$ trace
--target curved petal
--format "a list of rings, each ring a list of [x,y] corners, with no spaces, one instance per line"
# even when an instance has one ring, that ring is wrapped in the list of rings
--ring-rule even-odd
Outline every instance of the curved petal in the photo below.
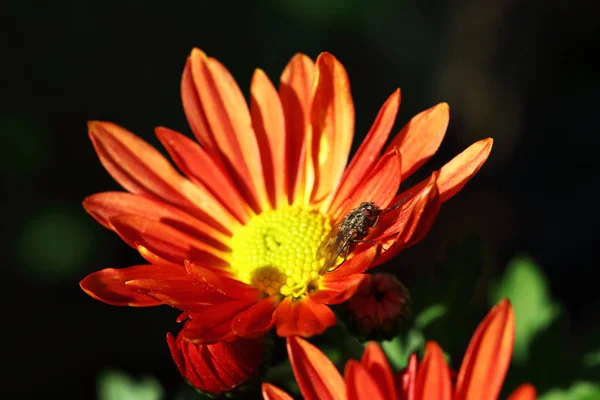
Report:
[[[347,400],[345,382],[333,364],[319,349],[305,340],[295,337],[287,337],[287,344],[288,353],[296,381],[305,400]]]
[[[439,172],[438,185],[441,201],[445,202],[459,192],[462,188],[478,171],[487,159],[491,151],[493,141],[492,137],[479,141],[473,144],[442,167]]]
[[[310,58],[302,54],[296,54],[286,66],[280,78],[279,94],[285,117],[286,129],[286,155],[288,171],[287,180],[288,203],[309,206],[310,196],[314,182],[314,167],[312,163],[312,131],[310,123],[310,112],[312,100],[312,90],[315,73],[315,64]]]
[[[109,268],[94,272],[85,277],[80,283],[80,287],[90,296],[95,299],[116,306],[133,306],[137,307],[154,306],[159,305],[164,303],[155,298],[127,287],[126,282],[135,279],[170,279],[179,278],[184,279],[186,276],[182,267],[178,269],[171,266],[155,265],[140,265],[121,269],[117,269]]]
[[[387,207],[398,191],[401,181],[401,156],[397,149],[393,149],[382,157],[372,170],[357,187],[351,197],[345,201],[337,214],[332,214],[336,217],[344,216],[365,201],[372,201],[381,208]]]
[[[309,294],[309,297],[317,303],[331,304],[339,304],[345,302],[355,294],[363,280],[366,279],[366,275],[358,273],[358,274],[347,275],[338,279],[328,279],[328,274],[323,277],[319,289],[314,292]]]
[[[185,260],[199,261],[203,264],[219,267],[227,266],[228,253],[219,250],[208,244],[170,226],[156,221],[133,215],[123,215],[110,219],[110,223],[125,242],[136,249],[140,244],[159,256],[183,266]]]
[[[366,347],[361,360],[361,364],[368,370],[370,374],[377,383],[377,385],[380,389],[384,399],[397,399],[397,395],[392,370],[382,349],[376,342],[369,342]]]
[[[236,173],[236,185],[241,186],[251,205],[257,207],[256,212],[270,208],[266,190],[258,143],[252,124],[250,115],[246,102],[240,89],[231,75],[224,66],[215,59],[207,57],[205,53],[196,48],[192,50],[190,58],[192,78],[210,130],[229,170]]]
[[[293,400],[293,398],[285,392],[277,387],[268,383],[262,383],[262,386],[261,386],[263,398],[265,400]]]
[[[348,400],[380,400],[394,399],[390,397],[385,397],[373,376],[369,372],[362,364],[355,360],[349,360],[346,365],[344,375],[347,390]]]
[[[346,278],[348,276],[363,272],[370,268],[374,260],[378,257],[381,247],[368,244],[365,245],[369,246],[363,250],[360,247],[355,250],[354,256],[343,263],[335,270],[324,275],[323,280],[324,285],[329,281],[335,281]]]
[[[386,150],[389,151],[394,147],[398,147],[403,158],[402,173],[402,178],[405,180],[435,154],[439,147],[446,132],[449,121],[449,107],[447,103],[441,103],[433,107],[418,114],[412,118],[392,140]]]
[[[528,383],[525,383],[516,388],[506,400],[535,400],[537,396],[536,390],[534,386]]]
[[[184,376],[186,375],[185,365],[184,364],[184,360],[182,354],[178,349],[176,340],[171,333],[167,333],[167,342],[170,352],[175,363],[181,375]]]
[[[277,334],[282,337],[297,336],[309,337],[323,333],[325,329],[335,324],[336,320],[335,315],[328,306],[314,301],[309,297],[299,300],[293,300],[288,297],[283,300],[277,308],[274,315],[276,323]]]
[[[87,212],[105,227],[115,230],[109,221],[113,218],[124,215],[133,215],[160,222],[195,238],[208,243],[221,250],[229,250],[231,237],[178,209],[159,201],[125,192],[103,192],[88,197],[83,201],[83,206]]]
[[[400,398],[404,400],[415,400],[415,388],[417,372],[417,359],[415,354],[412,354],[409,359],[407,367],[399,374],[398,378],[398,382],[397,389],[401,394]]]
[[[246,299],[258,301],[259,297],[259,291],[254,287],[229,276],[227,272],[187,261],[185,261],[184,264],[187,271],[192,277],[205,283],[214,289],[227,296],[233,299]]]
[[[88,127],[91,140],[102,164],[116,181],[130,192],[155,198],[175,206],[208,223],[228,234],[240,226],[239,222],[210,193],[181,176],[161,154],[153,147],[132,133],[114,124],[106,122],[90,121]]]
[[[179,169],[190,179],[195,183],[211,193],[226,208],[235,216],[240,223],[245,224],[253,212],[235,186],[229,174],[219,162],[204,149],[193,140],[175,131],[162,127],[156,127],[155,133]]]
[[[328,195],[333,195],[333,191],[338,185],[347,163],[354,132],[354,107],[350,89],[350,84],[345,68],[331,53],[321,53],[318,57],[316,63],[316,83],[311,110],[311,120],[313,131],[312,156],[316,171],[315,178],[315,184],[311,196],[313,202],[321,201]]]
[[[273,295],[260,301],[236,315],[232,322],[232,330],[237,336],[249,338],[262,335],[272,328],[275,322],[275,311],[280,301],[279,295]]]
[[[235,338],[235,337],[231,329],[231,319],[226,319],[222,322],[207,329],[204,326],[198,329],[193,325],[188,325],[192,319],[186,323],[184,328],[180,332],[181,337],[186,341],[195,344],[210,344]],[[197,315],[195,319],[199,319]]]
[[[452,400],[452,392],[450,376],[450,372],[445,360],[443,352],[437,343],[433,342],[426,342],[425,356],[418,370],[415,385],[415,400],[426,400],[430,399],[443,400]],[[489,398],[491,397],[482,397],[478,400]]]
[[[278,208],[288,204],[287,191],[287,174],[286,155],[287,139],[284,115],[280,99],[276,90],[264,71],[257,69],[254,74],[251,84],[251,110],[252,122],[257,138],[260,149],[267,190],[273,207]]]
[[[361,144],[345,171],[340,184],[335,195],[332,199],[332,203],[329,209],[333,214],[341,206],[345,199],[353,195],[356,189],[378,160],[382,149],[394,124],[400,103],[400,89],[397,89],[387,100],[383,105],[376,118],[369,132],[364,140]]]
[[[496,398],[500,392],[511,359],[514,341],[515,329],[515,322],[513,310],[508,300],[504,299],[491,309],[489,313],[479,325],[471,339],[460,368],[456,383],[456,399],[473,399]]]

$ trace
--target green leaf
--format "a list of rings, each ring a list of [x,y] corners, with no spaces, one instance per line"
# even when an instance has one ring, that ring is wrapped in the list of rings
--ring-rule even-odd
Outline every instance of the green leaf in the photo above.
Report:
[[[100,374],[97,382],[98,396],[98,400],[158,400],[162,398],[163,394],[163,390],[159,382],[155,378],[147,377],[139,380],[135,380],[121,371],[108,370]]]
[[[538,400],[593,400],[600,399],[600,384],[589,382],[575,382],[570,388],[565,390],[559,389],[554,389],[547,392],[538,397]]]
[[[596,350],[585,354],[584,359],[584,365],[587,367],[596,367],[600,366],[600,350]]]
[[[535,263],[529,257],[521,256],[510,262],[500,282],[492,286],[490,292],[490,301],[492,306],[503,298],[508,298],[512,304],[516,320],[516,333],[513,360],[521,365],[528,360],[530,344],[537,334],[546,329],[560,314],[560,306],[552,300],[549,292],[547,280]]]
[[[430,306],[420,313],[415,319],[415,325],[420,329],[424,329],[436,320],[444,316],[448,313],[448,308],[443,304],[435,304]]]

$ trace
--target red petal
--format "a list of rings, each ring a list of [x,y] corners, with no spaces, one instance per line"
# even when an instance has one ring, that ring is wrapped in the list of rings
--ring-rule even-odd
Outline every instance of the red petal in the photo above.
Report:
[[[274,313],[280,301],[279,295],[273,295],[258,302],[247,309],[237,314],[233,320],[232,325],[232,330],[237,336],[249,338],[256,337],[262,335],[272,328],[275,322]]]
[[[314,181],[314,167],[312,163],[312,130],[310,124],[310,108],[312,100],[312,89],[315,72],[314,62],[304,54],[296,54],[284,69],[280,79],[279,94],[285,117],[286,127],[286,155],[288,170],[287,175],[288,179],[287,186],[289,204],[300,202],[305,205],[309,204],[309,197]]]
[[[442,400],[450,400],[452,397],[452,390],[451,386],[450,373],[442,351],[436,342],[427,342],[426,347],[425,356],[418,370],[415,387],[415,400],[427,400],[431,399]],[[488,397],[483,397],[478,400],[490,398]]]
[[[475,143],[454,158],[440,169],[437,184],[439,189],[441,202],[445,202],[459,192],[462,188],[479,170],[490,154],[494,139],[488,138]]]
[[[209,357],[205,354],[206,346],[197,346],[191,343],[183,343],[187,348],[187,353],[189,357],[189,362],[198,375],[202,380],[202,390],[212,393],[220,393],[230,389],[228,382],[224,382],[222,378],[227,376],[219,366],[212,363]]]
[[[365,367],[355,360],[349,360],[346,365],[344,374],[348,397],[348,400],[380,400],[394,399],[390,397],[385,397],[374,378]]]
[[[157,127],[155,131],[157,136],[165,147],[179,169],[194,182],[208,191],[243,224],[247,222],[252,212],[249,206],[234,184],[229,174],[215,157],[210,155],[205,149],[189,138],[175,131],[162,127]]]
[[[219,250],[202,241],[162,223],[141,217],[129,215],[115,217],[109,221],[121,238],[135,249],[140,244],[152,252],[173,262],[183,265],[184,260],[198,261],[203,264],[219,267],[227,267],[228,253]]]
[[[363,272],[367,270],[373,266],[373,262],[380,256],[381,247],[372,245],[368,243],[364,245],[369,247],[363,250],[362,250],[360,246],[355,250],[355,255],[351,258],[343,263],[339,268],[332,272],[326,274],[323,279],[327,281],[342,279],[347,276]]]
[[[200,219],[228,233],[230,229],[240,227],[239,222],[209,193],[180,175],[162,155],[153,147],[132,133],[112,123],[91,121],[88,125],[89,135],[102,164],[113,177],[118,182],[127,190],[136,194],[149,196],[180,208]]]
[[[345,382],[333,364],[319,349],[311,344],[307,341],[296,337],[287,337],[287,348],[296,381],[305,400],[347,400]]]
[[[229,276],[223,271],[193,263],[187,262],[186,260],[185,265],[186,269],[191,276],[205,283],[221,293],[231,298],[240,299],[251,299],[258,300],[259,296],[259,293],[257,289],[251,286]]]
[[[237,174],[236,184],[243,186],[243,193],[250,201],[251,206],[255,204],[259,207],[258,211],[270,208],[266,190],[259,148],[248,108],[242,93],[232,76],[222,64],[215,59],[207,57],[205,53],[198,49],[193,49],[191,55],[191,67],[192,77],[207,121],[215,141],[222,154],[228,168]]]
[[[377,385],[380,389],[385,399],[396,399],[397,397],[392,370],[383,351],[376,342],[369,342],[366,347],[361,360],[361,364],[367,369],[372,377],[377,383]]]
[[[93,298],[112,305],[121,306],[155,306],[164,303],[146,294],[140,293],[126,286],[125,282],[135,279],[165,279],[186,278],[183,268],[176,269],[171,266],[155,265],[140,265],[121,269],[114,269],[110,268],[101,270],[88,275],[80,283],[80,287],[89,295]]]
[[[318,303],[330,304],[339,304],[345,302],[355,294],[362,281],[367,277],[363,274],[357,274],[347,275],[338,279],[329,279],[329,273],[322,278],[319,289],[309,295],[311,299]]]
[[[180,350],[175,339],[170,332],[166,334],[167,342],[170,352],[175,363],[182,376],[186,376],[185,369],[184,360]]]
[[[525,383],[516,388],[506,400],[535,400],[537,395],[535,387],[529,383]]]
[[[496,398],[500,392],[511,359],[514,341],[515,329],[515,323],[514,314],[509,301],[504,299],[493,308],[479,325],[471,339],[460,368],[456,383],[456,399],[473,399]]]
[[[399,376],[398,392],[402,392],[400,398],[404,400],[415,400],[415,389],[417,370],[417,359],[415,354],[412,354],[409,359],[407,367],[403,370]]]
[[[325,329],[335,324],[336,320],[335,315],[328,306],[314,301],[309,297],[299,300],[292,300],[289,298],[284,299],[279,305],[275,311],[275,315],[277,334],[282,337],[293,336],[299,336],[308,337],[323,333]]]
[[[266,400],[295,400],[282,390],[272,385],[267,383],[263,383],[261,387],[262,391],[263,399]]]
[[[312,192],[311,199],[318,201],[322,199],[336,188],[345,169],[351,147],[354,131],[354,108],[348,76],[342,64],[332,55],[328,53],[321,53],[318,57],[316,63],[317,70],[316,83],[311,111],[311,119],[313,131],[312,156],[316,171],[315,176],[315,186]]]
[[[83,205],[87,212],[103,225],[108,228],[114,230],[109,221],[112,218],[123,215],[134,215],[160,222],[198,239],[209,243],[222,250],[227,250],[231,240],[229,236],[176,208],[159,201],[125,192],[103,192],[88,197],[84,200]]]
[[[235,337],[231,329],[231,320],[227,319],[220,323],[207,329],[204,326],[198,327],[189,324],[193,319],[188,321],[183,329],[181,330],[180,334],[184,340],[188,341],[195,344],[212,344],[218,342],[232,339]]]
[[[287,189],[286,141],[285,120],[281,103],[277,92],[264,71],[257,69],[252,79],[251,86],[251,113],[253,126],[256,133],[260,149],[267,188],[272,204],[276,209],[288,204]]]
[[[409,121],[397,135],[393,138],[386,151],[390,150],[394,147],[398,147],[403,158],[402,173],[402,178],[405,180],[414,172],[424,164],[437,151],[446,132],[449,121],[449,107],[447,103],[441,103],[418,114]]]
[[[400,102],[400,91],[398,88],[386,101],[379,112],[369,132],[352,159],[345,171],[330,208],[330,212],[334,213],[342,204],[346,199],[353,195],[356,189],[371,170],[380,157],[380,153],[389,135],[390,131],[394,124]]]

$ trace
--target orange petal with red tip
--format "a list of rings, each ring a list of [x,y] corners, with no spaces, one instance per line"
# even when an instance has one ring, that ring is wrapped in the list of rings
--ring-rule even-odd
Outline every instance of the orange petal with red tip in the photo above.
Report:
[[[328,279],[328,275],[326,275],[322,278],[319,289],[309,295],[315,302],[327,304],[339,304],[345,302],[355,294],[362,281],[366,278],[366,274],[351,274],[338,279]]]
[[[245,310],[238,313],[232,321],[232,330],[237,336],[250,338],[262,335],[272,328],[275,322],[275,318],[274,313],[280,301],[280,295],[273,295],[258,302]]]
[[[259,297],[259,291],[254,287],[231,277],[224,271],[208,267],[186,261],[184,264],[188,273],[195,278],[205,283],[214,289],[231,298],[240,299],[250,299],[258,301]]]
[[[385,397],[384,394],[374,378],[365,367],[355,360],[349,360],[346,364],[344,374],[347,392],[347,396],[348,400],[382,400],[393,399],[390,397]]]
[[[175,206],[208,223],[219,228],[224,232],[240,226],[239,222],[224,208],[222,204],[209,193],[181,176],[163,156],[153,147],[132,133],[112,123],[92,121],[88,123],[89,135],[101,162],[114,179],[130,192],[137,194],[150,196]]]
[[[404,400],[415,400],[415,388],[417,372],[417,359],[415,354],[412,354],[409,359],[407,367],[399,374],[398,378],[398,382],[397,389],[401,394],[400,398]]]
[[[537,396],[536,390],[534,386],[528,383],[525,383],[516,388],[506,400],[535,400]]]
[[[426,342],[425,356],[421,364],[418,369],[415,386],[415,400],[427,400],[431,399],[442,400],[450,400],[452,397],[452,390],[450,376],[450,372],[445,360],[443,352],[437,343],[433,342]],[[489,397],[481,397],[479,400],[491,398]]]
[[[139,245],[146,247],[152,252],[173,262],[183,265],[184,260],[197,260],[204,264],[219,267],[227,266],[228,253],[219,250],[202,241],[160,222],[132,215],[124,215],[110,219],[110,223],[121,238],[131,246],[135,248]]]
[[[134,290],[126,285],[127,281],[144,278],[159,279],[172,279],[176,278],[185,279],[187,275],[183,268],[173,268],[172,266],[154,265],[141,265],[120,269],[116,269],[110,268],[101,270],[88,275],[80,282],[80,286],[88,295],[97,300],[116,306],[134,306],[139,307],[162,305],[164,303],[146,294]]]
[[[203,148],[190,138],[170,129],[162,127],[156,127],[155,133],[177,166],[189,179],[209,192],[220,201],[223,206],[243,224],[247,222],[252,213],[250,207],[234,185],[229,174],[220,163]]]
[[[251,109],[252,123],[256,134],[261,155],[267,190],[273,207],[278,208],[288,204],[287,191],[287,173],[286,156],[287,138],[285,128],[285,120],[281,103],[278,93],[264,71],[257,69],[252,79],[250,92],[251,96]]]
[[[511,359],[514,341],[515,329],[515,322],[513,310],[508,300],[504,299],[494,306],[479,325],[471,339],[462,362],[457,378],[455,391],[457,400],[496,398],[500,392]]]
[[[386,101],[379,112],[369,132],[364,140],[361,144],[345,171],[340,184],[330,207],[330,212],[334,213],[342,205],[345,200],[353,195],[357,187],[362,183],[363,179],[370,171],[380,157],[380,153],[385,143],[394,124],[400,102],[400,91],[398,88]]]
[[[295,377],[303,397],[306,400],[347,400],[347,394],[345,382],[332,362],[316,347],[305,340],[295,337],[287,337],[287,344],[288,353]]]
[[[290,204],[297,202],[305,206],[309,205],[309,198],[314,182],[314,166],[312,161],[312,130],[310,124],[310,113],[312,98],[312,90],[315,71],[315,64],[310,58],[302,54],[296,54],[286,66],[280,78],[279,94],[285,117],[286,129],[286,155],[288,171],[287,176],[287,182],[288,200]]]
[[[282,390],[275,386],[267,383],[263,383],[261,387],[262,390],[263,400],[294,400],[292,397]]]
[[[392,370],[382,349],[376,342],[369,342],[366,347],[361,360],[361,364],[367,369],[372,377],[377,383],[377,385],[380,389],[384,399],[396,399],[397,397],[393,374]]]
[[[493,141],[492,137],[479,141],[473,144],[442,167],[439,172],[438,185],[441,201],[445,202],[459,192],[462,188],[478,171],[487,159],[491,151]]]
[[[251,205],[258,207],[257,212],[270,208],[264,180],[264,175],[260,157],[260,152],[255,133],[253,129],[249,110],[243,95],[234,79],[224,66],[215,59],[207,57],[205,53],[196,48],[192,50],[190,58],[192,78],[205,116],[213,138],[221,152],[227,167],[237,175],[236,184],[243,188],[242,192],[247,196]]]
[[[446,132],[449,121],[449,107],[447,103],[441,103],[414,116],[392,140],[386,151],[390,150],[394,147],[398,147],[403,157],[402,174],[403,179],[405,180],[435,154],[439,147]]]
[[[355,190],[351,198],[346,201],[336,216],[343,216],[360,205],[363,201],[373,201],[378,206],[382,208],[386,208],[398,191],[401,181],[401,156],[397,149],[393,150],[385,154]]]
[[[275,317],[277,333],[280,337],[295,336],[299,336],[308,337],[320,334],[324,332],[326,328],[334,325],[336,321],[335,315],[328,306],[314,301],[309,297],[299,300],[293,300],[287,297],[280,303],[275,312]]]
[[[133,215],[160,222],[184,233],[208,243],[223,250],[228,249],[232,238],[209,225],[176,208],[159,201],[125,192],[103,192],[87,197],[83,203],[85,210],[104,226],[114,231],[114,228],[108,220],[123,215]]]
[[[354,107],[350,89],[350,84],[345,68],[331,53],[321,53],[316,60],[316,83],[311,110],[311,120],[313,131],[312,160],[307,160],[315,165],[315,184],[311,196],[312,201],[319,201],[332,192],[338,184],[346,166],[352,142],[354,131]]]

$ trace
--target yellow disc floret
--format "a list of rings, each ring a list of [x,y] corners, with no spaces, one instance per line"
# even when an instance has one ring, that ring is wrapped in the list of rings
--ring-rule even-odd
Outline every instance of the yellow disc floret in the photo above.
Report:
[[[329,217],[318,212],[290,206],[285,208],[268,211],[254,217],[242,228],[234,234],[232,242],[232,259],[231,266],[238,279],[256,287],[268,295],[279,293],[285,296],[301,297],[306,293],[309,286],[319,278],[320,263],[316,258],[316,252],[322,240],[331,229]]]

